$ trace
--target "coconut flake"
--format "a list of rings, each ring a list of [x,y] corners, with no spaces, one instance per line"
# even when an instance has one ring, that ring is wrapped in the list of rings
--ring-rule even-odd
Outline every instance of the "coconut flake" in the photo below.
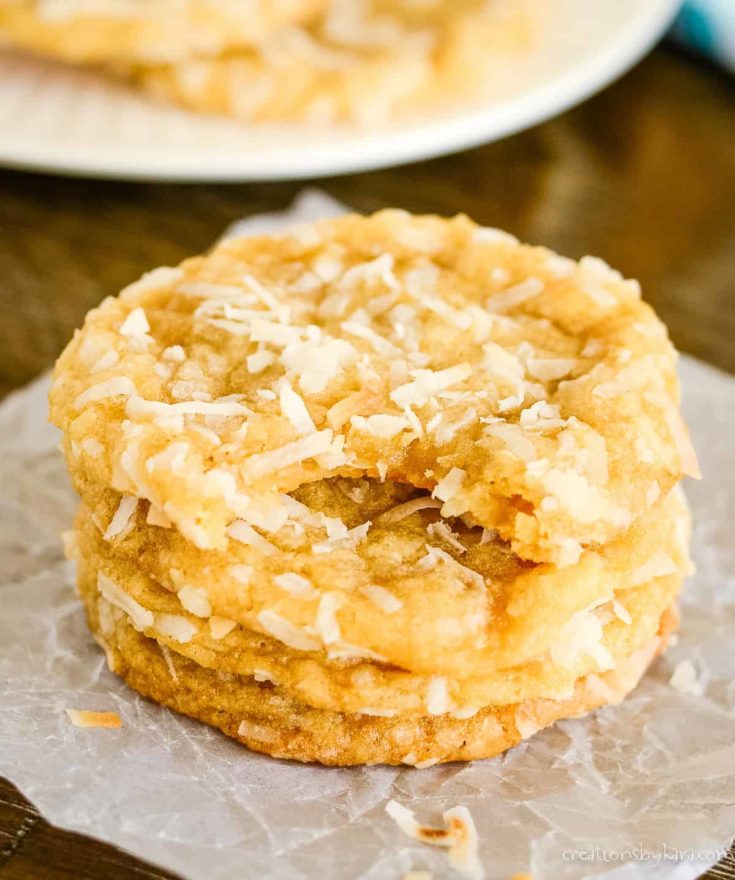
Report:
[[[197,632],[197,627],[183,616],[174,614],[159,613],[155,615],[155,627],[158,632],[175,640],[182,644],[190,641]]]
[[[172,525],[171,519],[167,516],[161,508],[151,503],[146,516],[146,523],[150,525],[166,528],[170,528]]]
[[[239,542],[252,547],[265,555],[272,555],[278,553],[279,549],[256,531],[253,527],[243,520],[236,520],[226,528],[228,536]]]
[[[485,873],[479,858],[479,838],[470,811],[464,806],[455,807],[444,812],[443,817],[445,828],[441,830],[422,826],[416,820],[412,811],[392,799],[386,805],[386,811],[404,833],[416,840],[435,846],[448,849],[449,865],[468,880],[484,880]]]
[[[395,717],[397,714],[397,710],[385,709],[373,707],[361,707],[356,711],[360,714],[368,716],[388,718]]]
[[[364,340],[369,343],[375,352],[386,357],[391,358],[405,356],[403,351],[380,335],[368,325],[355,321],[346,321],[341,324],[341,329],[345,332],[356,337]]]
[[[282,414],[288,419],[296,430],[301,435],[305,435],[313,433],[317,430],[303,399],[299,394],[295,392],[291,386],[284,382],[280,385],[279,394],[280,405]]]
[[[257,621],[267,633],[279,641],[296,650],[309,651],[318,651],[322,644],[304,631],[273,611],[263,610],[257,615]]]
[[[108,379],[91,386],[77,396],[74,402],[75,409],[81,409],[88,404],[97,402],[110,397],[135,395],[137,391],[136,387],[130,378],[126,376],[113,376]]]
[[[302,462],[306,460],[331,451],[335,439],[331,429],[326,429],[305,436],[275,449],[250,456],[245,463],[251,475],[255,477],[264,476]]]
[[[427,689],[426,705],[428,713],[435,716],[443,715],[449,712],[451,708],[451,704],[448,692],[447,679],[443,677],[433,677],[430,682]]]
[[[237,625],[235,621],[218,615],[214,615],[209,618],[209,625],[210,633],[213,639],[219,640],[227,636]]]
[[[411,426],[405,418],[386,414],[376,414],[368,417],[364,417],[357,415],[353,415],[350,420],[351,426],[357,430],[384,439],[390,439]]]
[[[127,401],[125,410],[127,418],[136,419],[145,418],[146,416],[168,418],[188,415],[219,416],[223,417],[252,415],[252,410],[237,401],[213,401],[195,400],[183,401],[171,404],[160,401],[150,401],[133,394]]]
[[[127,316],[119,329],[121,335],[127,337],[141,337],[146,335],[150,331],[150,326],[143,308],[139,307],[132,310]]]
[[[211,616],[212,611],[207,592],[204,588],[199,588],[186,585],[178,589],[177,596],[182,606],[185,610],[198,617],[207,618]]]
[[[693,664],[690,660],[683,660],[677,664],[670,679],[670,685],[681,693],[697,696],[701,696],[704,692],[703,684],[699,681],[696,670]]]
[[[400,610],[404,605],[403,601],[398,598],[391,592],[382,586],[373,584],[369,585],[363,585],[358,590],[367,598],[383,611],[389,614],[392,614]]]
[[[145,608],[104,574],[99,573],[97,582],[99,592],[109,603],[123,611],[130,619],[135,629],[142,631],[153,626],[154,616],[152,612]]]
[[[449,501],[456,497],[460,490],[466,474],[464,470],[456,467],[452,467],[448,474],[437,483],[432,493],[432,497],[439,499],[444,502]]]
[[[442,501],[428,496],[419,496],[392,508],[380,515],[379,519],[381,523],[393,523],[398,522],[424,509],[439,509],[442,505]]]
[[[304,599],[309,599],[317,596],[318,592],[307,578],[300,575],[294,572],[288,572],[274,576],[273,580],[276,585],[293,596]]]
[[[446,542],[460,553],[465,553],[467,548],[461,543],[456,535],[446,522],[440,521],[429,524],[427,528],[427,532],[431,538],[442,540]]]
[[[342,595],[335,593],[326,593],[321,596],[318,607],[316,617],[316,628],[325,644],[333,644],[339,640],[341,633],[338,621],[336,616],[336,612],[342,603]]]
[[[436,393],[464,381],[472,375],[473,369],[469,364],[464,363],[438,371],[420,369],[412,371],[413,381],[400,386],[390,393],[390,397],[399,407],[403,408],[414,405],[420,406],[426,403]]]
[[[66,708],[65,712],[74,726],[82,728],[97,728],[116,729],[122,727],[122,721],[119,715],[115,712],[106,712],[85,710],[81,710]]]
[[[655,578],[665,576],[676,573],[678,569],[676,563],[668,554],[662,553],[656,553],[642,565],[638,567],[631,573],[628,585],[632,587],[647,583]]]
[[[266,350],[262,350],[246,357],[247,370],[251,374],[258,374],[274,363],[276,359],[274,354]]]
[[[120,500],[117,508],[103,536],[104,540],[109,542],[116,538],[121,538],[126,536],[131,530],[134,524],[134,517],[138,504],[138,497],[127,495],[123,495]]]
[[[577,360],[573,358],[529,358],[526,362],[526,369],[531,376],[542,381],[553,381],[561,379],[568,375],[577,365]]]
[[[524,281],[491,295],[486,302],[486,309],[492,313],[503,313],[513,309],[538,296],[544,289],[544,283],[540,278],[530,277]]]
[[[613,612],[619,620],[628,625],[632,624],[632,618],[626,607],[618,600],[613,600],[612,607]]]

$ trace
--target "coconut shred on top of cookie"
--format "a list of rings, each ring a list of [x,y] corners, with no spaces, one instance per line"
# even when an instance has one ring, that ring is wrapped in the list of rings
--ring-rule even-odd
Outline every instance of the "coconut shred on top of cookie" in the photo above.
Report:
[[[442,504],[441,512],[496,531],[524,559],[567,564],[576,561],[585,545],[605,542],[625,529],[685,474],[697,475],[697,463],[680,415],[674,352],[662,323],[640,298],[639,286],[592,257],[575,262],[459,216],[450,220],[389,210],[367,217],[352,215],[290,230],[282,235],[234,239],[176,268],[159,268],[92,311],[58,362],[51,394],[52,419],[63,431],[72,474],[147,500],[198,547],[222,547],[235,519],[266,535],[288,526],[291,507],[283,496],[305,483],[333,476],[368,477],[413,485]]]

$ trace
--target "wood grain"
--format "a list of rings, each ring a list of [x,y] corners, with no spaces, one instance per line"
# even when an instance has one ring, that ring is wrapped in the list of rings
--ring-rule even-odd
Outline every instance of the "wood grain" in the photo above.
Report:
[[[482,223],[506,228],[526,240],[542,243],[573,257],[595,253],[643,284],[644,294],[669,326],[678,348],[735,372],[735,119],[732,78],[670,50],[659,50],[633,72],[583,106],[527,133],[461,154],[406,167],[318,181],[320,187],[363,213],[391,205],[417,212],[467,213]],[[21,385],[49,367],[89,308],[154,266],[173,263],[202,250],[233,220],[254,212],[284,208],[304,184],[296,183],[200,186],[114,183],[37,176],[0,171],[0,395]],[[5,880],[128,880],[172,877],[109,846],[52,828],[12,786],[0,782],[0,879]],[[711,880],[735,880],[735,858],[710,872]]]

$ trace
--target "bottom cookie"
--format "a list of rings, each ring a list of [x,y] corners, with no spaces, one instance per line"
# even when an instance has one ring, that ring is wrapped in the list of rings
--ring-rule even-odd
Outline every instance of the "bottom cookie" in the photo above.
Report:
[[[600,706],[619,702],[634,688],[654,657],[663,650],[677,622],[677,611],[672,607],[662,614],[658,635],[607,673],[580,678],[570,699],[561,701],[538,699],[505,706],[485,707],[469,718],[457,718],[450,715],[381,717],[325,711],[305,706],[269,683],[204,668],[136,631],[123,613],[91,590],[81,591],[92,631],[105,649],[110,667],[139,693],[181,713],[211,725],[254,750],[279,758],[341,766],[360,764],[408,764],[421,767],[448,761],[465,761],[495,756],[558,720],[581,716]]]

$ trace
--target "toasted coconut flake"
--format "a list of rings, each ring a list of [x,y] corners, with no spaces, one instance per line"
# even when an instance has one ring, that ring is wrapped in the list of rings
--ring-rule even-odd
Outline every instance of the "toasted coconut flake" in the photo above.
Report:
[[[309,651],[318,651],[322,644],[304,631],[273,611],[265,610],[258,613],[257,620],[267,633],[288,646],[296,650]]]
[[[386,709],[371,707],[361,707],[358,711],[359,714],[375,717],[381,717],[388,718],[395,717],[397,713],[397,710]]]
[[[104,540],[109,542],[116,538],[122,538],[130,532],[134,524],[134,518],[138,503],[138,497],[127,495],[123,495],[120,500],[117,508],[103,536]]]
[[[74,726],[82,728],[96,728],[117,729],[122,727],[122,721],[120,717],[116,712],[110,711],[106,712],[100,711],[81,710],[66,708],[65,712]]]
[[[276,585],[293,596],[305,599],[310,599],[317,596],[318,592],[307,578],[294,572],[289,572],[274,576],[273,580]]]
[[[198,617],[207,618],[211,616],[212,611],[207,592],[204,588],[200,588],[184,585],[177,593],[178,598],[182,606],[185,610]]]
[[[449,849],[448,857],[450,865],[468,880],[483,880],[485,874],[479,858],[479,840],[474,822],[468,809],[463,806],[454,807],[444,812],[443,817],[445,829],[436,829],[420,825],[416,820],[412,811],[392,799],[386,806],[386,811],[404,833],[416,840],[438,847]]]
[[[389,614],[395,613],[403,607],[404,603],[390,591],[379,585],[363,585],[358,589],[361,593],[383,611]]]
[[[185,351],[181,345],[174,345],[166,348],[161,355],[161,359],[167,363],[176,364],[184,362],[186,359]]]
[[[209,623],[210,633],[213,639],[219,640],[227,636],[237,625],[236,621],[216,615],[214,615],[209,618]]]

